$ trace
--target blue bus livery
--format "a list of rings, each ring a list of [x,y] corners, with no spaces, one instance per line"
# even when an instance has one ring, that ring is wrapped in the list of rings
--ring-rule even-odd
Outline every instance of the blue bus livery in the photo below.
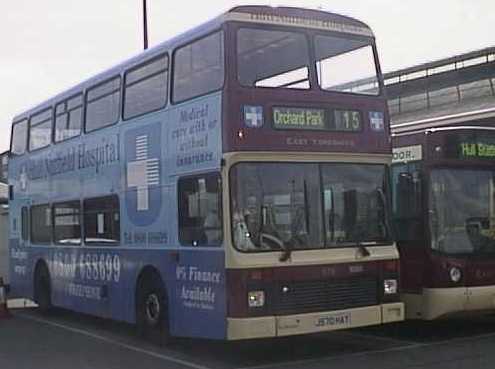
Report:
[[[403,320],[404,313],[398,290],[398,253],[390,237],[388,218],[389,191],[386,178],[391,157],[386,106],[373,36],[366,24],[350,18],[315,10],[248,6],[238,7],[200,27],[153,48],[58,95],[14,118],[9,162],[11,282],[14,295],[34,299],[42,309],[58,306],[84,313],[134,323],[145,336],[181,336],[231,340],[301,334]],[[355,90],[351,78],[328,82],[323,71],[343,58],[357,66],[367,64],[374,79],[367,89]]]

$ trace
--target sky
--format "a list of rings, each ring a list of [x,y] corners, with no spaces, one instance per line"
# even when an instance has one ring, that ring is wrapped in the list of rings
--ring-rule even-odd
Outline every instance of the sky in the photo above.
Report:
[[[1,7],[0,14],[0,152],[8,149],[10,138],[10,124],[15,115],[137,53],[142,50],[142,0],[0,0]],[[148,0],[149,42],[152,46],[198,25],[218,15],[236,5],[251,4],[296,6],[321,9],[357,18],[370,25],[376,36],[382,69],[386,72],[486,47],[495,46],[495,33],[491,30],[495,22],[495,0],[311,0],[259,1],[195,0]]]

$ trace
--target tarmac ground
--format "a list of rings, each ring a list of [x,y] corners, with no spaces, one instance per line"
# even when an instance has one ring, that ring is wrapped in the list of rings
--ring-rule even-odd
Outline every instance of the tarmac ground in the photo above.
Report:
[[[163,368],[182,369],[276,369],[371,368],[385,369],[390,368],[468,368],[495,368],[495,315],[428,322],[410,321],[397,324],[312,335],[241,342],[218,342],[190,339],[178,339],[166,347],[153,346],[136,337],[132,326],[57,309],[48,315],[41,315],[34,307],[12,308],[12,318],[0,321],[0,369],[42,368],[57,369],[128,369],[132,368],[145,369]]]

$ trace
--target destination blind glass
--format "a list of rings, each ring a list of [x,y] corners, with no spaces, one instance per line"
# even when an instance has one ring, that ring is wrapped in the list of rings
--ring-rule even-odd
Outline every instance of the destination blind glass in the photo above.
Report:
[[[277,129],[315,130],[337,131],[350,132],[357,132],[362,130],[362,121],[360,112],[351,110],[332,110],[312,108],[282,107],[274,107],[272,117],[273,127]]]
[[[475,132],[467,134],[450,135],[447,140],[448,149],[447,152],[449,157],[461,159],[495,159],[495,134],[492,132]]]

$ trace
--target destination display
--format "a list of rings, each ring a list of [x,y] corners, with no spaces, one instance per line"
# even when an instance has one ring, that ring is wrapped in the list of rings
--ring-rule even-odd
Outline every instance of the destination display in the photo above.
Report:
[[[323,109],[304,108],[282,107],[273,107],[273,124],[274,128],[281,129],[323,130],[325,129],[325,110]]]
[[[285,107],[274,107],[272,116],[273,126],[276,129],[316,130],[354,132],[361,131],[362,125],[361,113],[359,111],[343,110],[332,110],[309,108]]]
[[[495,159],[495,136],[487,132],[476,132],[476,133],[457,135],[451,135],[448,140],[448,150],[449,156],[461,159]]]
[[[334,127],[330,130],[341,131],[348,131],[352,132],[361,131],[362,125],[361,115],[359,111],[341,110],[334,110]]]
[[[460,142],[458,148],[459,156],[462,158],[484,158],[491,159],[495,158],[495,144],[464,142]]]

